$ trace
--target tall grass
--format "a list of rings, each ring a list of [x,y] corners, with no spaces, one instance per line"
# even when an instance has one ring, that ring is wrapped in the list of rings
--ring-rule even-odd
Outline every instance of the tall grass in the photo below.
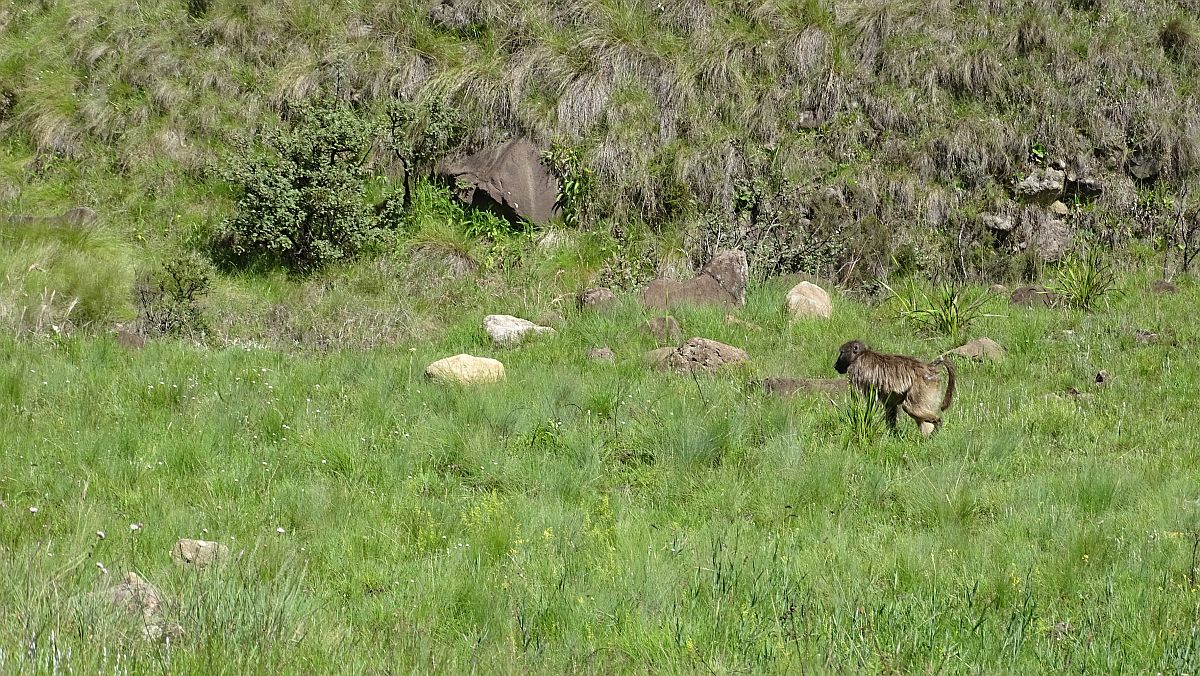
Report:
[[[1192,568],[1197,433],[1189,423],[1198,364],[1168,344],[1129,349],[1119,326],[1170,321],[1182,345],[1200,337],[1200,327],[1188,319],[1196,289],[1186,286],[1178,296],[1114,296],[1112,309],[1079,316],[1031,308],[988,329],[1011,353],[1003,363],[960,366],[959,399],[936,438],[884,434],[847,446],[845,410],[816,395],[781,400],[752,392],[731,373],[695,381],[650,371],[641,358],[654,339],[635,330],[645,315],[633,302],[597,314],[571,311],[555,338],[504,351],[491,346],[478,328],[483,306],[445,307],[451,326],[438,337],[370,351],[336,349],[310,354],[248,348],[204,349],[167,341],[128,353],[106,337],[77,337],[49,343],[0,338],[0,434],[7,446],[0,458],[0,606],[0,671],[432,671],[686,671],[921,670],[953,662],[978,671],[1118,670],[1130,664],[1165,672],[1191,671],[1200,659]],[[885,343],[912,341],[911,330],[882,311],[847,300],[829,322],[790,326],[777,310],[786,284],[752,289],[741,317],[771,330],[751,331],[724,323],[724,310],[682,309],[677,318],[688,331],[744,346],[761,374],[825,377],[840,338],[868,327]],[[132,569],[160,588],[185,635],[169,645],[142,640],[138,624],[91,595]],[[421,377],[424,363],[463,351],[501,358],[508,380],[481,388],[441,387]],[[179,536],[228,543],[233,555],[227,565],[202,572],[177,567],[167,555]],[[1068,384],[1080,385],[1100,366],[1122,375],[1090,401],[1059,396]],[[593,365],[583,356],[596,343],[614,347],[616,363]],[[489,299],[487,309],[528,310],[518,292]]]

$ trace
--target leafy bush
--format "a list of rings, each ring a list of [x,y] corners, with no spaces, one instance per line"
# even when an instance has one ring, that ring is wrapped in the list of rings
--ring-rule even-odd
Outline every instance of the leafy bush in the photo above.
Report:
[[[1086,311],[1093,310],[1097,303],[1114,289],[1116,280],[1111,264],[1097,247],[1087,247],[1083,255],[1073,255],[1066,259],[1059,269],[1057,278],[1047,286],[1062,298],[1064,303],[1071,307]]]
[[[992,295],[987,292],[975,293],[946,284],[941,285],[930,295],[921,290],[910,280],[903,294],[884,284],[899,307],[898,313],[900,318],[929,333],[947,336],[956,341],[966,333],[974,322],[981,318],[996,316],[984,313],[984,308]]]
[[[586,223],[588,202],[594,183],[594,172],[584,164],[582,149],[555,142],[543,155],[543,161],[560,183],[557,204],[562,213],[563,223],[568,227],[577,227]]]
[[[404,166],[404,185],[400,211],[393,207],[385,218],[392,218],[383,222],[394,223],[398,215],[411,206],[415,181],[430,178],[436,161],[443,157],[461,141],[464,130],[464,124],[458,111],[440,99],[434,98],[420,102],[394,102],[387,110],[391,150]],[[397,201],[394,196],[390,201]]]
[[[225,177],[240,189],[236,216],[224,223],[218,241],[219,250],[237,260],[264,258],[275,260],[294,270],[311,270],[355,255],[378,223],[365,201],[365,160],[375,126],[344,106],[325,101],[303,104],[291,112],[289,128],[276,128],[265,134],[265,149],[237,161]]]
[[[208,325],[200,301],[209,291],[213,271],[211,263],[196,254],[187,254],[168,261],[159,269],[143,278],[136,286],[135,293],[138,303],[139,319],[143,329],[147,334],[155,336],[183,336],[202,335],[208,332]]]

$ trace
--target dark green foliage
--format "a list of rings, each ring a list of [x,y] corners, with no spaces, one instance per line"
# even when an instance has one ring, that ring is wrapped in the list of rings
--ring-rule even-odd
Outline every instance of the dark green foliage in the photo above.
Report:
[[[940,284],[931,295],[926,293],[910,280],[901,293],[887,287],[894,301],[899,305],[898,316],[928,334],[946,336],[957,342],[966,335],[972,325],[981,318],[993,316],[985,313],[984,308],[991,299],[990,294],[952,286],[947,284]]]
[[[368,173],[363,164],[375,127],[350,109],[324,100],[299,106],[290,113],[288,127],[269,130],[264,136],[264,149],[247,157],[236,159],[226,178],[240,190],[236,216],[224,223],[217,246],[235,261],[259,258],[278,261],[293,270],[304,271],[319,268],[331,262],[354,257],[370,235],[377,221],[366,203],[364,181]]]
[[[1159,34],[1159,39],[1165,54],[1176,63],[1194,63],[1196,58],[1198,49],[1196,32],[1193,23],[1185,17],[1176,16],[1164,25]]]
[[[134,288],[142,330],[150,336],[199,336],[208,332],[208,324],[200,300],[209,293],[213,268],[210,262],[196,254],[185,254],[166,261],[158,270],[144,276]]]
[[[557,201],[564,223],[568,227],[577,227],[586,224],[589,200],[594,186],[594,172],[584,163],[583,154],[580,148],[556,142],[543,154],[543,161],[559,181],[560,187]]]
[[[207,15],[212,5],[212,0],[185,0],[187,8],[188,15],[193,18],[199,19]]]
[[[461,142],[464,126],[458,111],[439,98],[433,98],[419,102],[409,102],[405,101],[392,103],[387,110],[392,151],[404,166],[404,190],[402,203],[405,209],[410,206],[414,180],[431,178],[436,163]],[[394,216],[394,212],[389,212],[388,216]]]
[[[1111,263],[1099,247],[1089,245],[1083,253],[1069,257],[1059,269],[1057,277],[1048,287],[1062,297],[1065,303],[1074,308],[1086,311],[1094,310],[1096,305],[1112,291],[1116,283],[1116,275]]]

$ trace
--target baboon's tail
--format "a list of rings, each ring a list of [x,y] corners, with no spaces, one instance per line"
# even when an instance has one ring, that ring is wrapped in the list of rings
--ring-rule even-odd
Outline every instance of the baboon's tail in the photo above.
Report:
[[[938,358],[933,365],[940,365],[945,367],[948,377],[947,385],[940,409],[943,412],[949,409],[952,403],[955,392],[956,369],[952,361],[944,358]]]

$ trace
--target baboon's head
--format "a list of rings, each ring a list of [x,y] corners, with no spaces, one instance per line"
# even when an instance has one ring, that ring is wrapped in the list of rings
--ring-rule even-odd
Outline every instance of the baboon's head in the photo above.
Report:
[[[833,368],[840,374],[845,374],[849,368],[868,348],[861,340],[853,340],[845,343],[839,348],[839,356]]]

